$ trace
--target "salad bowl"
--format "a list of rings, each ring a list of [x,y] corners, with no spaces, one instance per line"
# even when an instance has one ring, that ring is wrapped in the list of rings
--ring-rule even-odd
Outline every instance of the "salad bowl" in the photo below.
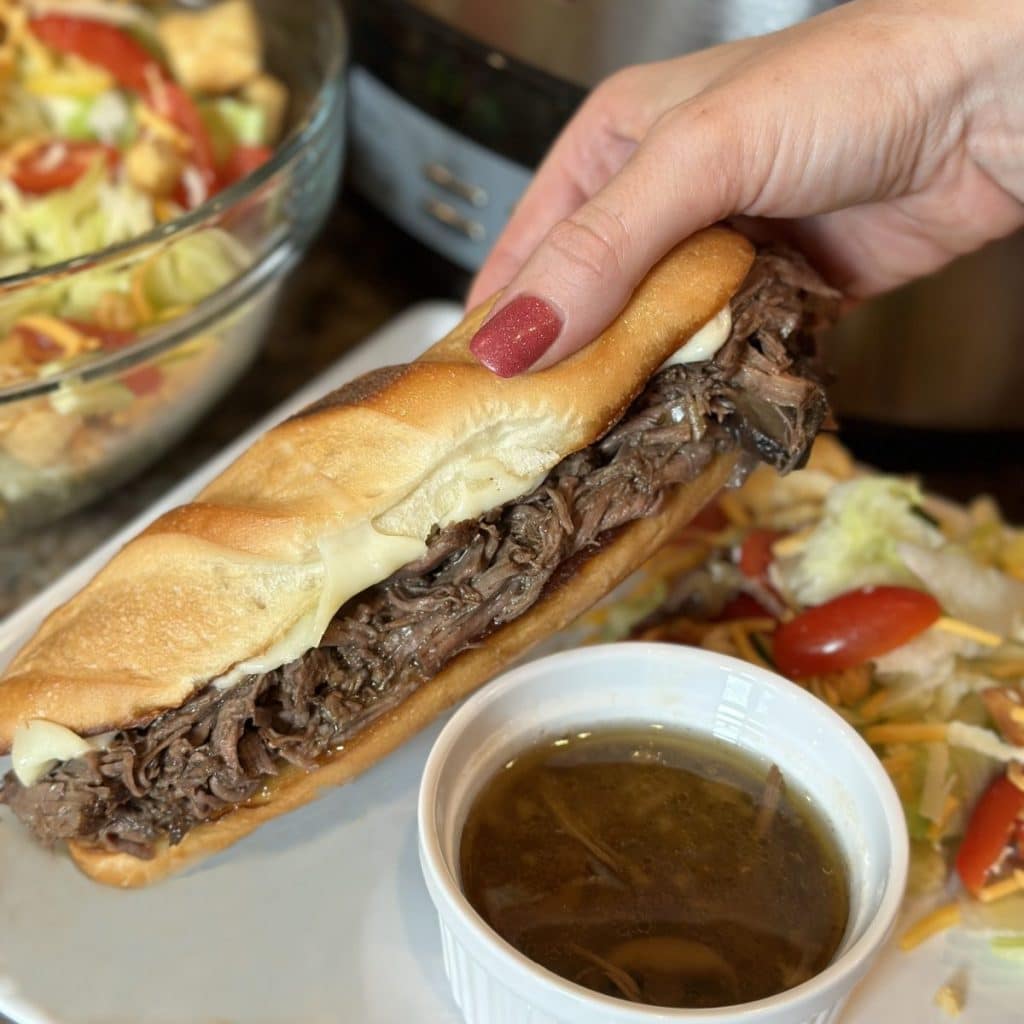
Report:
[[[87,13],[115,11],[110,24],[65,15],[60,5],[16,2],[36,33],[26,51],[31,55],[47,41],[45,75],[25,56],[9,96],[24,98],[29,120],[41,110],[57,140],[27,151],[17,101],[10,101],[0,119],[0,256],[0,540],[56,518],[107,492],[161,455],[234,383],[258,350],[283,283],[323,222],[333,200],[343,157],[344,69],[348,45],[341,14],[332,0],[316,0],[297,6],[284,0],[227,0],[195,10],[195,5],[168,5],[172,15],[186,19],[181,54],[199,53],[188,18],[243,18],[259,40],[259,56],[231,52],[217,36],[218,25],[198,25],[219,47],[197,71],[184,63],[181,80],[162,68],[177,68],[173,53],[158,49],[166,35],[149,12],[130,4],[90,4]],[[157,181],[164,169],[151,159],[166,136],[196,154],[170,192]],[[202,89],[203,75],[231,75],[231,59],[241,66],[237,76]],[[201,153],[209,150],[212,186],[203,180]],[[245,78],[246,84],[229,93],[224,88]],[[110,39],[124,48],[110,57]]]

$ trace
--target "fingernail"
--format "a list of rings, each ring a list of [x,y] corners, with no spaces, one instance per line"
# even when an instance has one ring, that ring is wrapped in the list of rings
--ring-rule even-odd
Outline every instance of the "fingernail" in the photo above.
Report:
[[[561,332],[563,325],[561,316],[551,305],[538,297],[525,295],[518,297],[505,306],[480,328],[470,343],[470,351],[486,367],[501,377],[512,377],[525,371],[549,349]]]

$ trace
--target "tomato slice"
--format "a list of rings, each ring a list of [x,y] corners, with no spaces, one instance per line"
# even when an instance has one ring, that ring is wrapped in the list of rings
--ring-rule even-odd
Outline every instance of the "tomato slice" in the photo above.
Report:
[[[61,359],[66,355],[63,345],[48,334],[27,325],[18,323],[12,330],[12,336],[19,341],[25,358],[35,364],[40,365]]]
[[[29,20],[30,29],[41,42],[60,53],[75,55],[108,71],[122,87],[142,94],[147,91],[153,76],[162,77],[166,74],[157,59],[129,34],[111,24],[82,17],[53,13],[34,17]]]
[[[941,616],[941,607],[931,595],[911,588],[896,586],[879,586],[858,589],[806,610],[778,628],[774,636],[774,653],[776,664],[782,673],[793,678],[830,672],[856,666],[901,646],[933,624]]]
[[[766,529],[754,529],[749,532],[742,542],[738,557],[738,565],[742,573],[750,579],[757,580],[767,583],[767,572],[773,560],[772,545],[784,535],[780,531]]]
[[[268,161],[272,153],[269,147],[263,146],[250,146],[238,145],[220,167],[220,179],[223,186],[227,186],[241,180]]]
[[[122,383],[138,397],[143,397],[157,392],[163,384],[164,376],[160,368],[152,365],[146,365],[130,371],[122,375],[120,379]]]
[[[97,158],[104,157],[109,168],[115,168],[120,156],[115,148],[94,142],[56,140],[41,144],[20,158],[13,167],[11,179],[22,192],[35,195],[43,195],[55,190],[72,186],[87,172]]]
[[[956,859],[956,869],[964,885],[973,896],[984,886],[988,872],[995,866],[1014,834],[1018,821],[1024,814],[1024,792],[1016,787],[1005,774],[995,779],[984,793],[973,811]]]
[[[206,128],[192,99],[156,58],[131,36],[116,26],[82,17],[58,14],[48,14],[30,19],[31,30],[44,44],[61,53],[75,55],[108,71],[123,88],[141,94],[159,115],[168,119],[189,136],[193,145],[192,158],[205,186],[204,200],[218,189],[213,146]]]
[[[152,89],[146,91],[147,100],[156,112],[170,121],[183,131],[192,141],[192,161],[199,172],[205,186],[206,198],[216,192],[218,185],[213,145],[197,107],[187,92],[175,82],[164,76]]]
[[[107,351],[113,351],[124,347],[136,340],[136,335],[133,331],[120,329],[102,327],[93,323],[77,319],[64,317],[64,321],[81,333],[99,341],[103,349]]]

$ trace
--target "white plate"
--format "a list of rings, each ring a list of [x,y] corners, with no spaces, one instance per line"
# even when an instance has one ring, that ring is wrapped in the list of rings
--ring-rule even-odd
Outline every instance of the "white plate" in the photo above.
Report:
[[[42,852],[3,809],[0,818],[0,1010],[19,1024],[321,1024],[352,1021],[367,1024],[459,1024],[443,971],[434,913],[423,885],[416,856],[415,807],[418,779],[440,722],[351,785],[329,793],[310,806],[272,822],[230,850],[179,877],[141,892],[120,892],[87,882],[63,855]],[[989,955],[982,944],[960,935],[949,935],[905,956],[892,950],[861,987],[843,1017],[843,1024],[942,1020],[932,1003],[933,992],[964,964],[972,965],[965,1024],[1004,1024],[1020,1017],[1024,999],[1024,971],[1010,971]],[[48,611],[74,593],[126,539],[167,508],[185,501],[263,430],[349,378],[379,365],[407,360],[449,329],[459,312],[452,303],[432,303],[414,307],[337,364],[46,591],[0,625],[0,664],[4,663]]]

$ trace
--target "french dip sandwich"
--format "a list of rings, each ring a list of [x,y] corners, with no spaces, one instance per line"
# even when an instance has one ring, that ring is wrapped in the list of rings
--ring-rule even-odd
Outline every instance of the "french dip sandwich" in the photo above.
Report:
[[[813,335],[834,313],[836,296],[795,254],[775,249],[758,250],[729,228],[706,229],[672,251],[651,271],[613,324],[588,347],[551,369],[504,381],[477,363],[467,347],[490,306],[480,307],[416,361],[366,374],[268,432],[191,503],[167,513],[122,549],[82,592],[48,618],[0,677],[0,749],[13,755],[0,797],[44,845],[66,842],[77,865],[95,880],[117,886],[143,886],[233,843],[264,822],[309,801],[322,787],[347,782],[531,647],[574,619],[644,561],[724,485],[738,482],[758,457],[785,472],[801,464],[827,407],[813,369]]]

